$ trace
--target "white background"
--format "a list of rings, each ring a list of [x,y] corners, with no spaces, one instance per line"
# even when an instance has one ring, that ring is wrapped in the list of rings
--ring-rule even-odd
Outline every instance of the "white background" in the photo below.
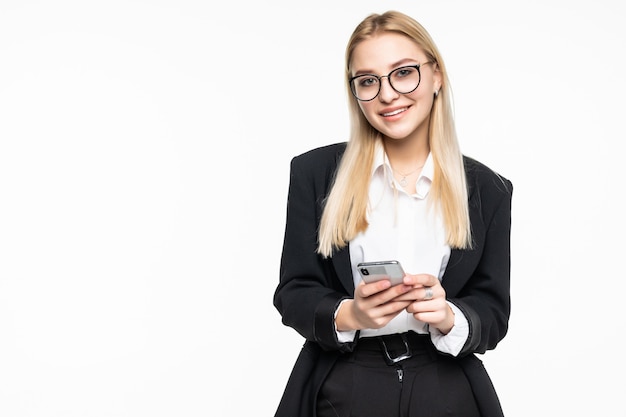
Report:
[[[306,4],[290,1],[212,3],[208,1],[62,1],[0,0],[0,415],[9,417],[272,416],[303,340],[283,324],[271,301],[278,278],[290,158],[313,147],[347,139],[348,123],[342,75],[344,47],[354,26],[369,13],[397,9],[414,16],[429,30],[445,58],[455,97],[458,129],[463,151],[514,181],[512,248],[512,313],[509,334],[496,349],[482,356],[500,395],[507,416],[626,416],[621,378],[626,372],[623,329],[625,204],[623,148],[625,11],[620,1],[317,1]]]

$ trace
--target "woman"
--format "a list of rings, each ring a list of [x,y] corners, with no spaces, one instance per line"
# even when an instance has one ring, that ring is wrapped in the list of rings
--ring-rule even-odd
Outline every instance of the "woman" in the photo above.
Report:
[[[418,22],[399,12],[390,11],[381,15],[370,15],[356,27],[346,48],[346,80],[349,91],[352,129],[349,141],[312,150],[292,159],[285,234],[279,282],[273,301],[285,325],[292,327],[306,339],[276,413],[277,417],[498,416],[503,415],[496,392],[480,360],[474,355],[494,348],[507,332],[510,309],[510,236],[512,184],[482,164],[461,154],[457,141],[451,106],[450,88],[444,62],[429,34]],[[406,273],[401,284],[392,285],[388,279],[364,283],[357,266],[360,262],[398,260]]]

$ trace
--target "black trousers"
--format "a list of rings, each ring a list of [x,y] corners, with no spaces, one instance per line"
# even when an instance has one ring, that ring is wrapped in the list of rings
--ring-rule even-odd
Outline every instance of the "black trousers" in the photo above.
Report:
[[[411,332],[400,335],[366,338],[360,339],[354,352],[342,356],[331,371],[321,388],[317,403],[317,417],[438,417],[447,416],[470,417],[480,417],[470,386],[462,370],[453,357],[438,353],[432,344],[429,335],[421,335]]]

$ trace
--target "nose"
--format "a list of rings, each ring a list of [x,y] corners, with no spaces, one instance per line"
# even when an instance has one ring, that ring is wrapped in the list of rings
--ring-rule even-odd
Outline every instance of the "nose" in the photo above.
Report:
[[[388,76],[385,76],[380,78],[380,85],[379,100],[383,102],[390,102],[399,97],[399,93],[391,86]],[[387,81],[383,83],[383,77]]]

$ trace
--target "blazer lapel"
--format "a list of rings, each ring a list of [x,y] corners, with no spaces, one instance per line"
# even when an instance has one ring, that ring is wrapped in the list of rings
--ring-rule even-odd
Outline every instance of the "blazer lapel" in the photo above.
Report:
[[[352,296],[354,295],[354,281],[352,276],[352,272],[348,245],[340,250],[333,254],[332,258],[332,262],[340,282],[348,293]]]

